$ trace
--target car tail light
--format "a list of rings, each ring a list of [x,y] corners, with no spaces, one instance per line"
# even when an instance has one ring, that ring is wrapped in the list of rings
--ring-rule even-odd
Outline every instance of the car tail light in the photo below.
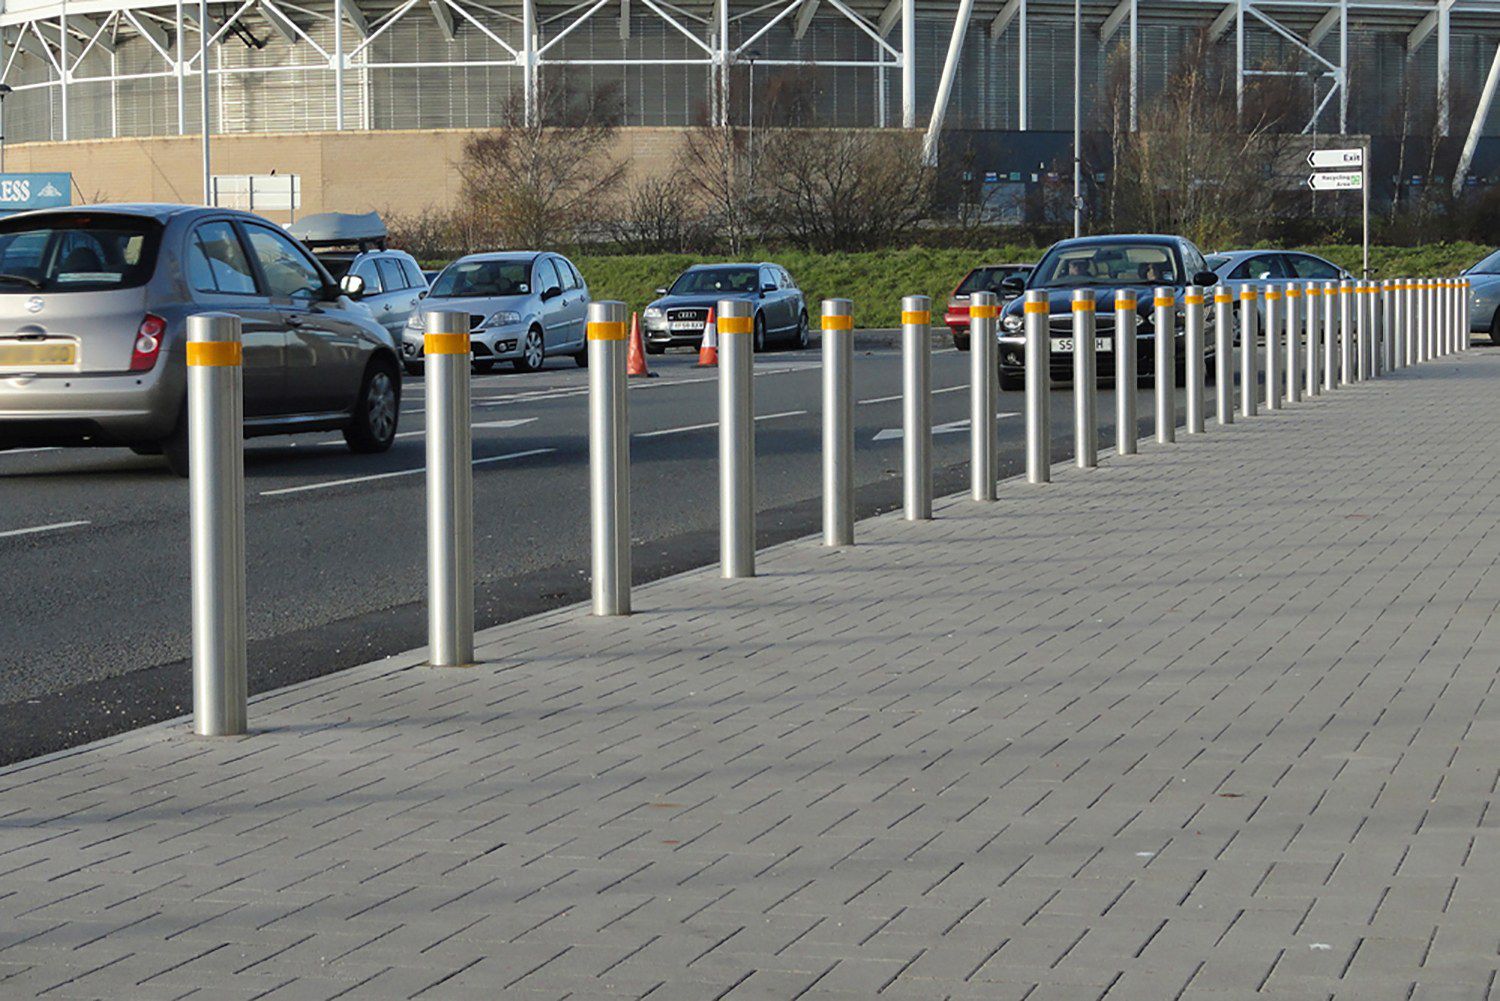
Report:
[[[135,337],[129,369],[131,371],[149,371],[155,366],[164,339],[167,325],[165,319],[152,314],[147,314],[141,323]]]

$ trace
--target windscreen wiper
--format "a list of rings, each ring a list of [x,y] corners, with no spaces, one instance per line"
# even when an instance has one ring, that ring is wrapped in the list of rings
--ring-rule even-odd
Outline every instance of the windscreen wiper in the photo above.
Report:
[[[43,288],[43,283],[39,280],[28,276],[8,273],[0,273],[0,281],[9,281],[23,283],[39,290]]]

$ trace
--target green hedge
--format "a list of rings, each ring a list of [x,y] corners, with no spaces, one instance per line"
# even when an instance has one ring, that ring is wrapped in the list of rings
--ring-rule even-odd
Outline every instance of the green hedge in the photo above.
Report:
[[[800,251],[754,252],[739,259],[772,259],[789,269],[812,304],[825,297],[843,296],[854,300],[856,323],[865,329],[898,325],[901,296],[920,293],[932,296],[935,313],[940,313],[957,281],[973,266],[989,263],[1035,262],[1044,248],[1008,246],[986,251],[915,248],[862,253],[814,254]],[[730,259],[671,254],[630,256],[582,255],[574,259],[589,283],[593,298],[623,300],[631,310],[641,310],[654,296],[653,289],[670,283],[685,267],[697,262]],[[1411,247],[1372,246],[1371,267],[1375,278],[1452,274],[1478,261],[1493,248],[1470,243],[1448,243]],[[1299,247],[1334,261],[1358,274],[1362,250],[1357,244]]]

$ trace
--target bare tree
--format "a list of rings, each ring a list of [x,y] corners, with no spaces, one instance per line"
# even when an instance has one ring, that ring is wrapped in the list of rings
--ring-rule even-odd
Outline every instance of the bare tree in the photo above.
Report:
[[[757,158],[757,170],[764,193],[758,203],[757,217],[768,232],[803,248],[817,251],[866,250],[891,245],[907,234],[928,214],[934,172],[922,164],[919,143],[908,134],[876,130],[825,130],[796,129],[771,132]]]
[[[672,174],[659,178],[648,178],[635,186],[625,200],[619,216],[610,227],[614,243],[619,252],[629,254],[643,254],[685,251],[699,242],[701,222],[688,203],[687,185],[679,175]]]
[[[463,203],[480,228],[493,233],[505,246],[541,247],[572,242],[596,226],[625,174],[625,165],[611,158],[617,128],[604,103],[586,100],[581,107],[562,89],[543,92],[540,113],[528,123],[514,106],[508,113],[505,127],[467,138],[457,170],[463,182]]]
[[[751,206],[753,201],[748,143],[745,130],[724,126],[700,125],[687,133],[678,154],[677,167],[684,184],[686,199],[704,212],[706,224],[730,254],[739,255],[749,236]]]

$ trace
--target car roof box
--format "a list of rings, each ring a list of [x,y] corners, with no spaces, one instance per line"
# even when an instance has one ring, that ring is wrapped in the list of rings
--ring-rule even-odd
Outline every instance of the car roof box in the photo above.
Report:
[[[360,251],[386,248],[387,230],[378,213],[373,211],[364,214],[332,212],[308,215],[287,227],[292,235],[310,248],[325,249],[337,247],[357,247]]]

